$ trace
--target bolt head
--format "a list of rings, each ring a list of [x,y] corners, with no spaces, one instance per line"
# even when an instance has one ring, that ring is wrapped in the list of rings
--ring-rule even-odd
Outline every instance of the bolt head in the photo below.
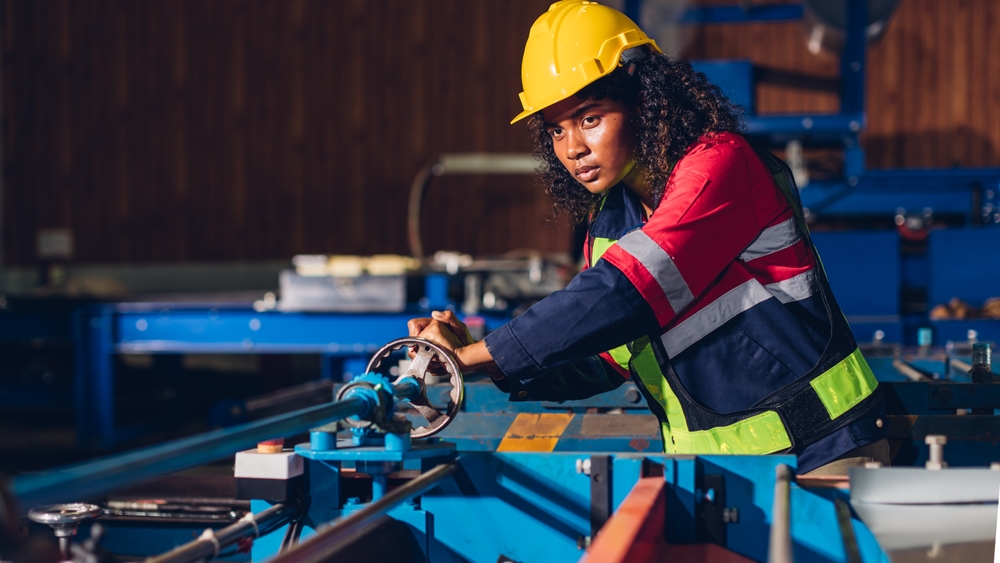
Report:
[[[927,435],[925,438],[925,443],[928,445],[943,445],[947,444],[947,437],[943,435]]]
[[[716,494],[714,488],[709,488],[706,492],[704,496],[704,500],[710,503],[714,503],[716,496]]]
[[[630,403],[634,404],[640,402],[641,396],[638,389],[632,388],[628,388],[625,393],[625,399]]]
[[[733,507],[723,508],[723,521],[726,523],[739,523],[739,513],[738,508]]]

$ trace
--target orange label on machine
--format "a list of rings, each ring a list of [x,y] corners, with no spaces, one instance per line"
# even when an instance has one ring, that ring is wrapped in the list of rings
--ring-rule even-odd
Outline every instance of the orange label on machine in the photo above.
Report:
[[[562,434],[574,418],[574,414],[520,413],[514,420],[497,449],[498,452],[552,452]]]

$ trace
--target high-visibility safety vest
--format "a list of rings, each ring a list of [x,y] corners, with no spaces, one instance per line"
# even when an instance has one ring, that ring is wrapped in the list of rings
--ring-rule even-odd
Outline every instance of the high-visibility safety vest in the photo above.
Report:
[[[819,294],[828,319],[829,335],[825,349],[812,370],[780,388],[766,390],[762,399],[749,409],[723,414],[706,407],[688,393],[670,361],[671,352],[685,348],[684,334],[670,340],[670,331],[654,344],[647,336],[608,352],[610,358],[629,374],[645,397],[650,408],[660,418],[665,452],[685,454],[767,454],[786,451],[808,445],[857,420],[881,401],[878,383],[858,348],[846,319],[835,302],[826,276],[805,222],[797,188],[786,165],[768,152],[754,147],[755,151],[765,166],[795,214],[793,218],[766,230],[744,251],[743,258],[749,258],[776,250],[782,236],[803,238],[816,259],[816,268],[807,272],[809,291]],[[591,268],[615,243],[636,255],[651,251],[641,248],[643,239],[630,233],[617,240],[590,236],[589,264]],[[761,300],[783,292],[793,301],[803,282],[794,278],[780,287],[772,288]],[[670,301],[691,302],[694,296],[674,295]]]

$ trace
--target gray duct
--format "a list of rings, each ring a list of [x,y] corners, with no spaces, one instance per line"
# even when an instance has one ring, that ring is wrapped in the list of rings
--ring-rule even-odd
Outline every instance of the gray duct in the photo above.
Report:
[[[813,54],[817,54],[822,50],[839,53],[845,42],[845,10],[847,0],[801,0],[804,7],[804,16],[803,20],[808,40],[808,49]],[[868,14],[866,34],[869,41],[873,41],[882,35],[892,15],[899,4],[899,0],[868,0]]]

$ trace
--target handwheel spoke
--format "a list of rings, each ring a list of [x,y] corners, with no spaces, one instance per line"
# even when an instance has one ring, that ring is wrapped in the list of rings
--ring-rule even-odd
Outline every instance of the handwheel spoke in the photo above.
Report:
[[[432,351],[421,348],[411,362],[404,375],[408,375],[423,379],[429,367],[431,362],[435,357]]]
[[[439,411],[429,404],[428,404],[425,395],[410,401],[414,407],[427,421],[430,425],[434,425],[437,420],[443,416]]]
[[[414,428],[411,432],[411,436],[416,439],[432,436],[448,426],[458,412],[464,395],[462,372],[450,351],[431,341],[414,337],[398,339],[387,344],[377,351],[368,364],[367,371],[372,372],[392,353],[408,348],[415,351],[409,365],[402,376],[410,376],[424,383],[431,369],[440,365],[448,375],[448,381],[452,387],[448,394],[449,403],[446,409],[440,411],[431,405],[425,393],[409,401],[413,408],[428,422],[428,426]]]

